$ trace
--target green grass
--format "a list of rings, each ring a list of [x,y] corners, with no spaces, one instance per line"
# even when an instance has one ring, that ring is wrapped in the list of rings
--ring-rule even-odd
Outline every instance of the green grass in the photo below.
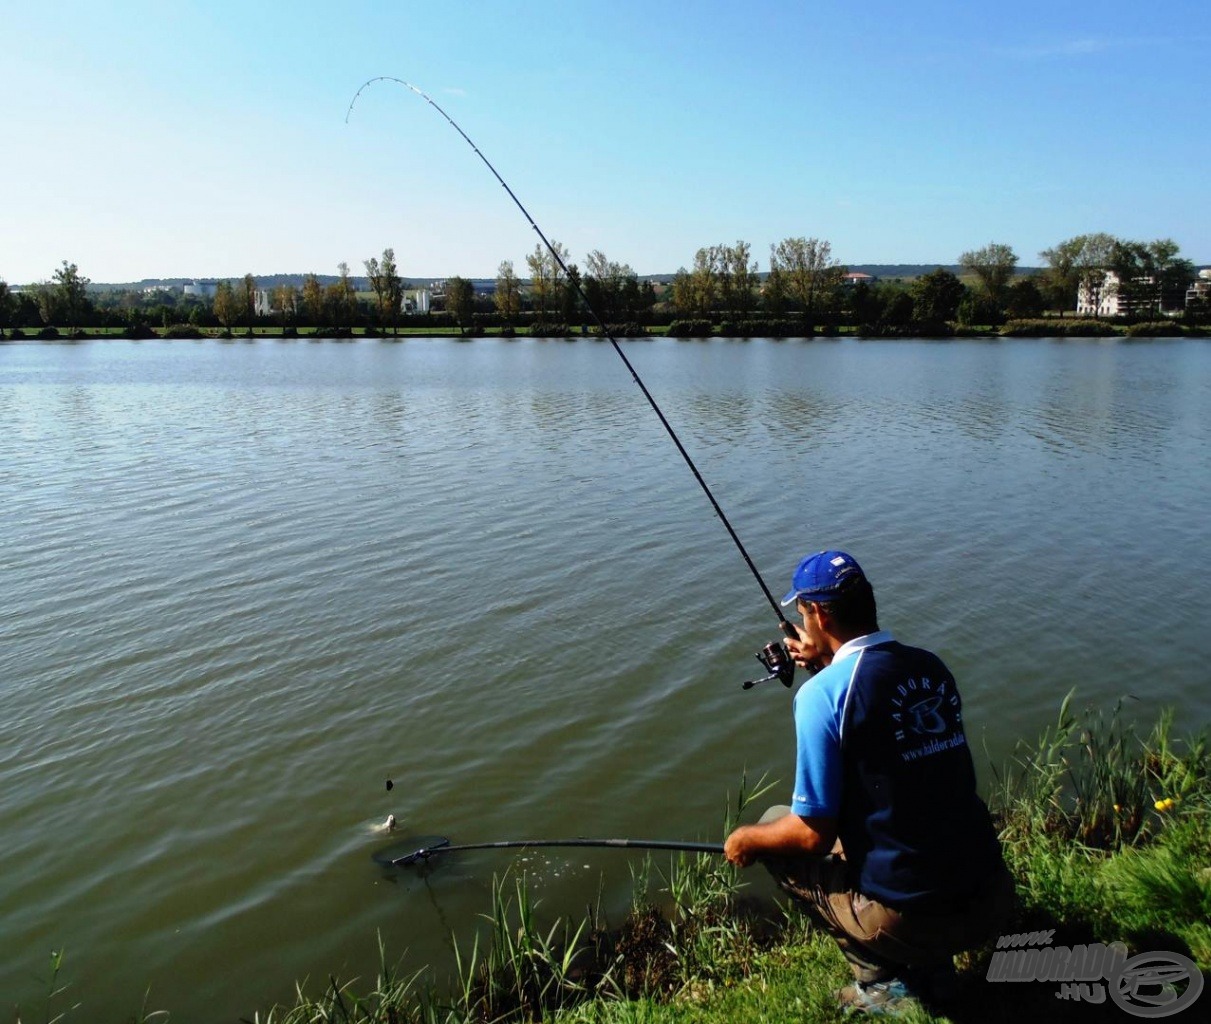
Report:
[[[1017,880],[1024,916],[1053,922],[1060,929],[1089,934],[1106,941],[1122,938],[1133,948],[1160,948],[1189,954],[1206,969],[1211,963],[1211,788],[1211,758],[1202,736],[1181,743],[1172,738],[1173,713],[1165,712],[1142,741],[1126,721],[1121,703],[1108,715],[1092,709],[1078,715],[1071,712],[1071,694],[1064,701],[1056,723],[1032,746],[1020,745],[1015,765],[999,777],[992,803],[999,816],[1007,861]]]

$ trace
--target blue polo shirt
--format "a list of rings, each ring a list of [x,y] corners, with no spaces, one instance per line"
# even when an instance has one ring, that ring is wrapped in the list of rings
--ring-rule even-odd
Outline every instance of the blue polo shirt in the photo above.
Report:
[[[892,906],[944,904],[960,899],[988,879],[1000,863],[999,845],[986,807],[977,794],[973,764],[962,725],[961,701],[953,678],[940,659],[930,652],[900,644],[885,630],[849,641],[836,652],[833,662],[801,687],[794,698],[797,756],[792,808],[798,815],[835,818],[855,888]]]

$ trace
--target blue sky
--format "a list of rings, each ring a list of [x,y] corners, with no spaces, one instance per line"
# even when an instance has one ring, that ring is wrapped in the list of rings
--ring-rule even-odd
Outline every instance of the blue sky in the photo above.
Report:
[[[16,284],[48,278],[65,258],[95,281],[294,272],[332,273],[343,259],[359,274],[364,259],[392,245],[404,275],[492,276],[503,258],[522,266],[536,236],[471,150],[429,106],[405,89],[382,83],[363,93],[347,126],[345,112],[359,85],[377,74],[405,78],[432,95],[481,147],[548,235],[565,243],[577,261],[594,247],[644,273],[676,271],[703,245],[746,239],[764,270],[770,243],[797,235],[827,238],[842,262],[954,262],[962,251],[994,241],[1011,244],[1024,264],[1038,263],[1038,251],[1081,232],[1103,231],[1129,238],[1173,237],[1195,263],[1211,263],[1211,28],[1205,0],[1024,2],[987,5],[956,0],[700,3],[576,2],[227,2],[30,3],[0,0],[5,156],[0,161],[0,277]]]

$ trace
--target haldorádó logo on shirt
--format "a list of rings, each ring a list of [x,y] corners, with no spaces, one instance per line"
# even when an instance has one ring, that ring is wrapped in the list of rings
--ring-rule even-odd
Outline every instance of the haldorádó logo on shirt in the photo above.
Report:
[[[964,745],[965,739],[961,729],[961,717],[957,692],[944,680],[935,686],[927,676],[919,679],[910,679],[896,687],[897,696],[892,698],[893,711],[891,716],[897,727],[894,734],[902,760],[910,761]],[[917,742],[917,737],[931,737],[925,744]]]

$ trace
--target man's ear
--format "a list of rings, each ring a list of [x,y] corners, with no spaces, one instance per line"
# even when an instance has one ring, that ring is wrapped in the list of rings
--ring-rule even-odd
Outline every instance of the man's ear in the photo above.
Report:
[[[828,610],[822,605],[818,603],[815,606],[820,627],[823,632],[831,634],[834,621]]]

